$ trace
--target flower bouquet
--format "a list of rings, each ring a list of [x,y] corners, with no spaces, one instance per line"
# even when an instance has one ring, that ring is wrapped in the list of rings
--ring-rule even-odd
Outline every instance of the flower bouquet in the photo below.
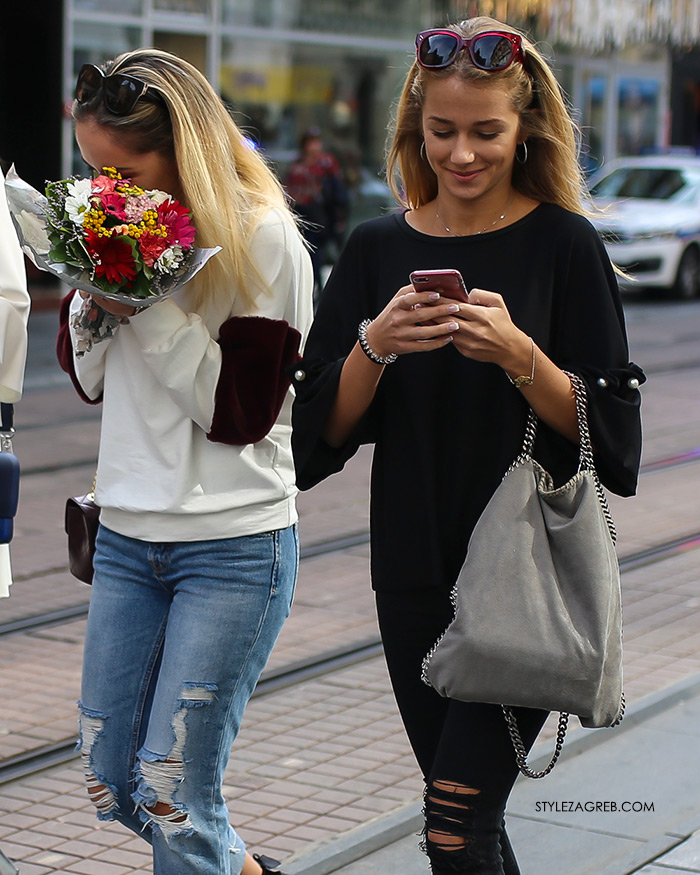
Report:
[[[144,189],[123,178],[114,168],[105,168],[92,179],[75,177],[47,183],[44,196],[20,178],[12,166],[7,175],[5,185],[9,208],[23,250],[38,268],[54,275],[67,284],[96,296],[143,308],[172,295],[195,275],[220,248],[198,249],[194,246],[196,232],[188,210],[164,191]],[[74,324],[92,335],[90,345],[113,333],[120,320],[98,307],[88,299]]]

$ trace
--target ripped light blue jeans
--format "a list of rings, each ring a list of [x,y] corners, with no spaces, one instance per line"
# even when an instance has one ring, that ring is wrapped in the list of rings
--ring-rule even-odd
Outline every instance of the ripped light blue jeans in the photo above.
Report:
[[[98,533],[94,577],[85,644],[80,719],[80,745],[89,793],[101,820],[117,819],[153,845],[154,875],[240,875],[246,847],[231,825],[222,792],[223,773],[246,706],[291,607],[298,566],[298,543],[296,527],[239,538],[193,542],[153,543],[127,538],[101,526]]]

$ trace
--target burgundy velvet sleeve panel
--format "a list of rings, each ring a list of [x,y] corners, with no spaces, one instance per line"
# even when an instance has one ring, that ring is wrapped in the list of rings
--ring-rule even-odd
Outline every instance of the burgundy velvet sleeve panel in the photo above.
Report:
[[[216,388],[214,414],[208,439],[214,442],[236,445],[255,443],[267,435],[277,419],[290,384],[285,370],[299,360],[300,333],[285,321],[259,317],[231,317],[221,327],[218,342],[222,351],[221,374]]]
[[[94,405],[102,402],[102,392],[95,400],[88,397],[81,386],[76,373],[74,363],[72,339],[70,333],[69,323],[70,305],[77,290],[72,290],[61,302],[59,313],[59,327],[56,348],[57,356],[60,367],[70,376],[73,384],[80,398],[87,403]]]

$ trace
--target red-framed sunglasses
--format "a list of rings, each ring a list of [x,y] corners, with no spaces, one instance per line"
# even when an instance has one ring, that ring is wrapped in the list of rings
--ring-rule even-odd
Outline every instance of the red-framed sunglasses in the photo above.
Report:
[[[515,59],[525,64],[520,35],[508,32],[494,31],[481,33],[469,39],[465,39],[459,34],[450,30],[434,29],[420,32],[416,38],[417,61],[424,69],[444,69],[453,63],[462,49],[467,49],[472,63],[476,68],[489,72],[496,72],[506,69]]]
[[[78,75],[74,96],[79,104],[85,104],[91,102],[101,91],[103,103],[108,112],[117,116],[127,116],[132,112],[138,100],[145,99],[155,102],[163,102],[162,96],[143,81],[133,76],[118,73],[107,75],[97,66],[92,64],[84,64]]]

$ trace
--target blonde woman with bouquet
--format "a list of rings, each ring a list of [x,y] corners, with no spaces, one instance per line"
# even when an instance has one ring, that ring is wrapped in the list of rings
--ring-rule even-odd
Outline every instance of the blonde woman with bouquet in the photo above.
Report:
[[[277,860],[250,854],[231,825],[221,789],[224,771],[246,705],[291,606],[298,565],[294,474],[290,446],[291,391],[284,370],[294,363],[311,318],[313,280],[310,260],[278,182],[260,156],[252,150],[206,79],[187,62],[163,51],[140,49],[101,66],[85,65],[79,74],[73,111],[77,141],[84,159],[97,174],[109,167],[141,189],[164,191],[192,211],[198,247],[223,247],[192,280],[169,297],[144,308],[87,293],[71,293],[63,304],[58,356],[84,401],[104,404],[95,498],[101,509],[80,703],[81,748],[89,795],[101,820],[117,819],[152,844],[155,875],[259,875],[279,871]],[[112,331],[85,345],[85,309],[111,314]]]

